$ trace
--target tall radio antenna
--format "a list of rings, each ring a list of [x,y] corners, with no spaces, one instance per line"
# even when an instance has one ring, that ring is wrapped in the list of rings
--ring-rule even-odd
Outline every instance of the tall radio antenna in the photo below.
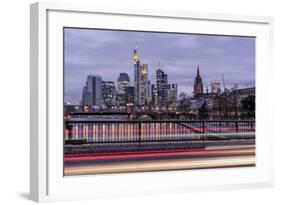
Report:
[[[222,81],[223,81],[224,93],[226,90],[225,85],[224,74],[222,72]]]

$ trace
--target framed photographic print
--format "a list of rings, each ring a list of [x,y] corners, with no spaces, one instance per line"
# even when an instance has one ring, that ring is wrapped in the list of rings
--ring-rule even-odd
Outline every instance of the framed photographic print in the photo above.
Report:
[[[31,199],[37,201],[62,200],[106,197],[208,190],[212,189],[243,188],[272,185],[272,150],[273,138],[270,129],[271,112],[263,107],[270,107],[270,82],[272,34],[272,19],[267,17],[256,17],[164,11],[97,8],[92,5],[74,5],[51,3],[35,3],[31,8]]]

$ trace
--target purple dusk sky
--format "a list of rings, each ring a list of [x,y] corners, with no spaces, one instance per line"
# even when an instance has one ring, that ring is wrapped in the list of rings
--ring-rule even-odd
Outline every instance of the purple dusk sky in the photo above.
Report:
[[[137,43],[140,62],[148,64],[148,78],[154,84],[156,80],[156,71],[160,60],[160,66],[163,71],[168,74],[168,83],[178,83],[178,93],[183,92],[192,95],[194,80],[196,73],[198,63],[205,91],[211,80],[219,80],[223,87],[222,78],[223,73],[226,87],[230,88],[237,83],[239,88],[246,87],[255,86],[255,38],[251,37],[218,36],[210,35],[200,35],[144,32],[118,31],[87,29],[79,29],[65,28],[64,33],[64,55],[65,59],[64,76],[65,102],[69,102],[73,104],[79,104],[82,94],[82,90],[88,75],[100,75],[104,81],[115,81],[115,86],[120,72],[128,73],[132,85],[134,84],[133,79],[134,68],[133,63],[133,50]]]

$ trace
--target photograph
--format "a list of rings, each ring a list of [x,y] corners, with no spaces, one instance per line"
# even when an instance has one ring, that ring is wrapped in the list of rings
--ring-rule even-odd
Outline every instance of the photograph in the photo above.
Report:
[[[256,36],[243,36],[169,32],[88,28],[64,27],[63,32],[63,114],[63,152],[64,176],[163,171],[230,168],[243,167],[256,167],[256,131],[255,127],[256,81]]]

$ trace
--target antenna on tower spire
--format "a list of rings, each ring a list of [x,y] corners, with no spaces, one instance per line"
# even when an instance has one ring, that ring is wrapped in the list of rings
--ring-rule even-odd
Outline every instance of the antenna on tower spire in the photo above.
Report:
[[[137,41],[136,40],[136,45],[134,51],[134,64],[136,65],[137,64],[139,60],[138,55],[138,50],[136,49],[138,49],[137,45]]]
[[[224,74],[222,72],[222,81],[223,81],[224,93],[226,90],[225,85]]]

